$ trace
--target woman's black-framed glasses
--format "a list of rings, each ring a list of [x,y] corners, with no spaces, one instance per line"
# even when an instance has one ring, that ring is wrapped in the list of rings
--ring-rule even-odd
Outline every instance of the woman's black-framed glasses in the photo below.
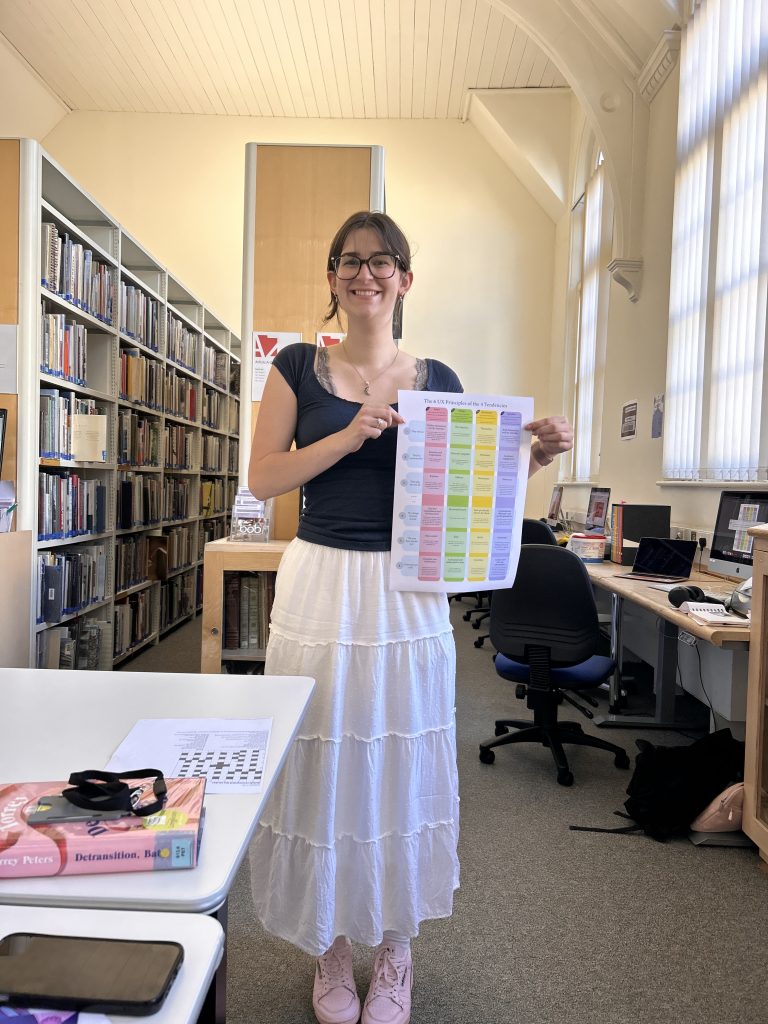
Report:
[[[395,253],[380,252],[363,259],[353,254],[345,253],[330,260],[331,268],[336,275],[343,280],[351,280],[357,277],[363,265],[367,265],[370,273],[375,279],[390,279],[394,274],[400,259]]]

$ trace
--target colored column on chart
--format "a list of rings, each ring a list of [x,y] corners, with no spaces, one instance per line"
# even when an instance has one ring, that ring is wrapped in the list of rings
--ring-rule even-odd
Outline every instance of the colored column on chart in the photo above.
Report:
[[[466,408],[453,408],[450,413],[450,429],[448,453],[447,492],[445,547],[443,566],[443,580],[447,582],[465,582],[467,569],[468,520],[473,434],[473,415],[471,410]]]
[[[474,446],[474,469],[472,477],[470,545],[469,544],[468,581],[479,582],[487,580],[492,528],[490,511],[493,499],[499,426],[499,414],[493,410],[481,410],[476,412]]]
[[[419,543],[418,579],[428,581],[439,581],[441,565],[446,485],[446,469],[448,442],[448,409],[435,407],[425,409],[424,465]]]
[[[522,425],[521,414],[516,412],[502,412],[500,418],[497,471],[495,482],[495,507],[488,579],[492,581],[501,580],[507,575],[511,550],[518,471],[519,467],[519,447]]]

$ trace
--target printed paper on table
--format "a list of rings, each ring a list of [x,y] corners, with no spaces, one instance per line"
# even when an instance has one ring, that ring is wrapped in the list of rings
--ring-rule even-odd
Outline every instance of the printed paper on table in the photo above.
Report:
[[[406,421],[398,430],[389,589],[451,592],[489,590],[511,586],[517,570],[530,455],[530,435],[522,426],[533,419],[533,398],[419,391],[399,391],[397,408]]]
[[[217,718],[213,719],[139,719],[110,759],[107,771],[124,771],[137,764],[153,764],[167,776],[183,778],[202,775],[207,781],[207,793],[257,793],[263,790],[263,775],[266,764],[272,719],[246,720]]]
[[[254,330],[252,335],[253,345],[252,390],[252,401],[260,401],[263,396],[264,385],[273,360],[279,351],[288,345],[301,342],[302,338],[301,333],[293,332],[279,332],[260,330]]]

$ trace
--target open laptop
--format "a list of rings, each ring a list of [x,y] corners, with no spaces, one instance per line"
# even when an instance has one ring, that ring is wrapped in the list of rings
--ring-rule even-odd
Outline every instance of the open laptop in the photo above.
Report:
[[[640,540],[632,570],[627,573],[615,574],[630,579],[673,583],[687,580],[690,576],[697,547],[697,541],[645,537]]]

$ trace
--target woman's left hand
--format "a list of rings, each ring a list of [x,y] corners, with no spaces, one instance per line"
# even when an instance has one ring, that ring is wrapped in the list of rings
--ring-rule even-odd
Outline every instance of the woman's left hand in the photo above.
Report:
[[[565,416],[554,416],[537,420],[526,424],[524,428],[531,431],[537,438],[536,446],[543,457],[543,462],[548,464],[557,456],[573,448],[573,428]]]

